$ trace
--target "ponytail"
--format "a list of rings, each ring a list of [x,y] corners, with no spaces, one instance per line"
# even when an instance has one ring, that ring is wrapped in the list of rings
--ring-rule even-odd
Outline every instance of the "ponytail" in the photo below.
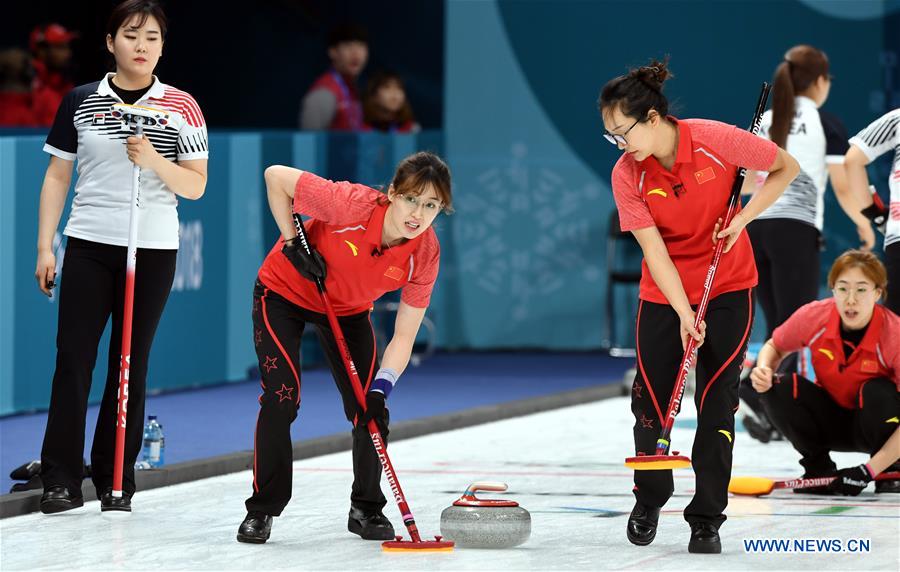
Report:
[[[773,80],[772,122],[769,131],[769,138],[780,147],[785,148],[795,114],[795,97],[809,88],[821,77],[829,75],[829,62],[825,53],[815,47],[807,45],[797,45],[787,51],[782,62],[777,66]]]
[[[773,81],[772,121],[769,130],[769,137],[778,146],[784,148],[790,131],[795,111],[795,90],[791,75],[790,62],[786,60],[779,64],[776,69]]]

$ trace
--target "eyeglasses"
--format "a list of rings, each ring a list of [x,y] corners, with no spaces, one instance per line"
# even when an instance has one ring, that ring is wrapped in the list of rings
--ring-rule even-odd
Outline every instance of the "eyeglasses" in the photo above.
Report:
[[[860,287],[853,289],[841,286],[837,286],[832,291],[835,297],[844,300],[848,299],[852,291],[854,293],[856,298],[864,298],[874,293],[876,289],[867,287]]]
[[[437,213],[443,208],[443,204],[441,202],[430,199],[424,201],[424,209],[429,213]],[[420,205],[421,199],[414,195],[402,195],[403,198],[406,204],[413,210],[417,209]]]
[[[628,143],[625,137],[640,121],[638,118],[623,134],[613,134],[608,131],[605,131],[604,136],[611,144],[618,146],[618,145],[627,146]]]

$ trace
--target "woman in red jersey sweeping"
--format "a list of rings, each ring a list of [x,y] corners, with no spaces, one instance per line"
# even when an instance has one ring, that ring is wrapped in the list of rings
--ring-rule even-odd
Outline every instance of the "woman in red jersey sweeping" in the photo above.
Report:
[[[637,325],[637,372],[632,393],[635,451],[652,456],[689,336],[698,342],[696,402],[698,422],[692,455],[697,491],[683,513],[691,528],[689,552],[720,553],[719,527],[724,521],[731,467],[739,373],[751,327],[757,274],[745,226],[777,199],[800,170],[795,159],[772,143],[731,125],[703,119],[677,119],[669,115],[662,84],[671,76],[666,63],[657,61],[609,81],[602,90],[599,103],[607,139],[624,152],[612,172],[612,184],[622,229],[633,232],[644,253]],[[627,539],[638,545],[648,545],[655,537],[660,510],[674,491],[671,470],[635,471],[635,505],[627,524]],[[765,184],[724,230],[719,228],[739,166],[770,173]],[[709,238],[727,240],[712,290],[705,321],[695,328],[695,308],[702,297],[705,277],[714,252]]]
[[[248,512],[236,535],[240,542],[263,543],[269,538],[273,517],[280,515],[292,495],[292,449],[290,429],[300,405],[300,340],[307,323],[314,327],[326,354],[349,421],[353,424],[353,481],[348,530],[368,540],[393,540],[394,529],[381,510],[387,502],[380,488],[382,468],[365,425],[374,418],[386,443],[389,419],[386,400],[407,364],[438,273],[440,249],[432,224],[440,212],[452,213],[451,176],[448,166],[434,154],[421,151],[401,161],[386,194],[360,184],[331,182],[308,172],[284,166],[269,167],[265,172],[270,208],[282,234],[261,267],[255,286],[253,306],[254,338],[261,374],[260,410],[255,433],[252,495],[245,503]],[[366,395],[366,414],[361,413],[315,283],[315,278],[323,278]],[[379,366],[370,314],[373,302],[386,292],[403,288],[393,336]],[[313,217],[304,224],[314,251],[310,257],[295,236],[294,213]]]

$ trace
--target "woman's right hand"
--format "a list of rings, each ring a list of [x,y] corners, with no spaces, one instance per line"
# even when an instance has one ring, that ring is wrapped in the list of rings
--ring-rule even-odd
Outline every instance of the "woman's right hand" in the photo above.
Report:
[[[52,250],[39,250],[37,260],[35,275],[39,289],[48,297],[52,296],[51,288],[55,287],[56,258]]]
[[[773,372],[772,368],[765,366],[757,366],[752,369],[750,376],[752,387],[759,393],[763,393],[768,391],[772,388],[773,382]]]
[[[866,222],[866,224],[860,225],[857,226],[857,232],[859,237],[860,243],[859,249],[863,251],[870,251],[874,248],[876,240],[875,233],[870,223]]]
[[[694,322],[697,316],[693,311],[680,317],[680,333],[683,350],[686,350],[689,339],[692,336],[696,343],[695,349],[699,349],[705,340],[706,326],[705,320],[699,324],[699,328],[694,328]]]

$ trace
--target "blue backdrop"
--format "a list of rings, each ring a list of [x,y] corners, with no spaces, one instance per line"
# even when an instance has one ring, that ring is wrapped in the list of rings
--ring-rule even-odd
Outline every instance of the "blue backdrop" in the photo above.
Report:
[[[745,126],[759,89],[789,46],[806,41],[828,52],[835,78],[827,108],[841,117],[852,134],[889,108],[899,106],[897,60],[900,1],[856,2],[799,0],[710,2],[614,1],[579,2],[447,0],[445,16],[444,130],[415,136],[302,134],[289,132],[212,132],[208,192],[201,201],[180,203],[182,243],[174,288],[153,349],[149,377],[150,391],[242,379],[255,361],[249,338],[250,291],[257,267],[277,234],[265,200],[262,173],[266,165],[285,162],[336,179],[350,179],[373,185],[387,184],[397,160],[417,148],[444,152],[453,171],[456,214],[436,222],[442,248],[441,271],[429,313],[436,323],[440,348],[600,349],[608,319],[604,304],[607,285],[606,237],[613,205],[608,176],[619,153],[604,140],[595,102],[602,83],[649,58],[669,54],[676,77],[666,88],[678,116],[713,118]],[[39,189],[48,158],[41,150],[42,136],[0,136],[0,414],[46,407],[55,354],[56,302],[42,296],[33,282]],[[838,252],[855,245],[855,231],[829,192],[826,201],[827,264]],[[622,292],[617,298],[614,338],[628,345],[636,293]],[[94,375],[98,381],[106,374],[103,366]],[[886,180],[873,169],[873,182]]]
[[[608,177],[620,153],[602,138],[602,126],[595,103],[604,82],[656,57],[670,56],[675,78],[665,86],[675,116],[711,118],[747,127],[762,82],[769,79],[786,50],[797,43],[810,43],[828,52],[835,78],[826,108],[842,117],[851,135],[900,101],[896,57],[900,23],[900,2],[854,2],[805,0],[703,2],[617,1],[555,2],[551,0],[474,2],[447,0],[445,128],[448,159],[454,170],[459,214],[452,222],[452,257],[445,254],[442,273],[454,278],[443,286],[453,320],[442,327],[449,347],[599,348],[604,338],[608,221],[614,206]],[[831,260],[841,251],[857,245],[855,229],[829,191],[826,202],[828,250],[823,254],[823,276]],[[617,297],[616,337],[621,344],[631,345],[635,292]],[[872,174],[873,181],[886,181],[886,176]]]
[[[376,186],[388,183],[398,160],[418,148],[441,151],[441,132],[424,132],[417,135],[334,135],[287,132],[237,133],[213,132],[210,137],[211,157],[206,195],[199,201],[179,201],[181,240],[173,289],[154,341],[148,376],[149,391],[196,386],[245,379],[256,361],[251,340],[250,310],[253,281],[261,262],[279,232],[269,213],[262,176],[265,167],[276,163],[289,164],[335,178],[353,180]],[[57,306],[55,297],[48,300],[37,288],[34,279],[39,193],[49,156],[42,151],[44,135],[0,137],[0,415],[48,406],[54,362]],[[101,343],[91,395],[93,403],[102,395],[109,341],[109,326]],[[62,263],[66,241],[58,234],[56,242],[58,264]],[[60,232],[70,209],[67,203]]]

